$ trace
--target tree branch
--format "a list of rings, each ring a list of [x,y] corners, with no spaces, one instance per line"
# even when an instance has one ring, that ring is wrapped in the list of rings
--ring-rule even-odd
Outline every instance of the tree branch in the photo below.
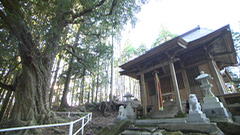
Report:
[[[108,16],[113,14],[114,8],[116,7],[117,3],[118,0],[113,0],[112,5],[110,9],[110,12],[107,14],[103,16]]]
[[[88,9],[86,9],[81,12],[77,14],[74,14],[73,16],[73,20],[75,20],[77,18],[89,13],[93,12],[95,8],[102,6],[106,1],[107,0],[101,0],[99,3]]]
[[[76,51],[70,51],[69,49],[65,48],[66,51],[71,54],[75,57],[77,58],[78,62],[82,63],[82,64],[86,65],[85,61],[80,57],[76,54],[74,52]],[[72,49],[74,50],[73,47]]]
[[[0,86],[1,88],[6,90],[15,91],[16,90],[14,86],[12,85],[8,85],[1,82],[0,81]]]
[[[34,54],[36,55],[40,55],[41,53],[37,47],[36,43],[34,41],[29,29],[28,29],[27,25],[24,20],[24,16],[21,10],[21,8],[18,2],[19,1],[1,0],[1,4],[2,4],[4,8],[0,10],[0,16],[3,21],[2,25],[9,29],[9,31],[22,43],[19,43],[20,48],[19,46],[21,56],[27,56],[27,57]]]

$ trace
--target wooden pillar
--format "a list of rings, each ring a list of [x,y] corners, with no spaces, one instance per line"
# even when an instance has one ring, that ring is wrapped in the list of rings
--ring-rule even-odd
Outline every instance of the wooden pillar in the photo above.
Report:
[[[142,101],[141,100],[143,107],[143,115],[146,116],[147,114],[147,101],[146,88],[145,84],[144,73],[141,73],[140,76],[140,85]]]
[[[213,73],[213,78],[216,80],[217,86],[221,95],[225,93],[226,89],[223,79],[218,71],[216,67],[217,66],[214,60],[212,58],[209,62],[210,67]]]
[[[190,86],[189,83],[186,71],[184,68],[182,71],[181,70],[183,80],[184,86],[188,95],[191,94]]]
[[[178,107],[178,109],[179,113],[183,113],[183,110],[181,101],[179,89],[177,80],[176,75],[176,74],[173,62],[171,59],[169,64],[171,73],[171,74],[173,85],[175,92],[176,100]]]

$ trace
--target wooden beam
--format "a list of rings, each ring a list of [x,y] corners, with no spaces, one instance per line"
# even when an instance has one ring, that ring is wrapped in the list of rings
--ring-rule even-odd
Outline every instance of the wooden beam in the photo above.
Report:
[[[137,73],[137,77],[138,76],[142,73],[146,73],[151,71],[155,71],[154,70],[164,66],[169,65],[169,61],[165,61],[165,62],[158,64],[154,66],[153,66],[141,71],[142,72]],[[175,58],[175,59],[171,61],[175,62],[181,59],[177,58]]]
[[[215,57],[216,55],[216,57],[219,56],[228,56],[234,54],[236,52],[223,52],[225,53],[213,54],[211,55]]]

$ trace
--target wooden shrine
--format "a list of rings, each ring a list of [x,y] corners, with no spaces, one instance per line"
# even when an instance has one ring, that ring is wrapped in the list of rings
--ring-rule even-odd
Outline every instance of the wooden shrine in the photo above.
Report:
[[[120,66],[124,70],[119,73],[135,78],[139,80],[141,88],[141,100],[143,107],[143,113],[147,115],[147,107],[154,107],[156,104],[156,93],[153,75],[154,70],[157,70],[161,86],[162,94],[164,102],[165,103],[172,101],[176,101],[179,113],[183,111],[182,102],[187,100],[190,93],[192,94],[196,94],[200,101],[204,95],[204,91],[200,89],[200,83],[194,79],[203,71],[209,74],[214,78],[211,82],[213,85],[212,91],[216,96],[228,93],[224,80],[220,72],[223,69],[228,66],[232,66],[237,64],[236,53],[233,43],[231,32],[229,25],[226,26],[214,31],[204,28],[197,27],[171,40],[159,45],[140,56]]]

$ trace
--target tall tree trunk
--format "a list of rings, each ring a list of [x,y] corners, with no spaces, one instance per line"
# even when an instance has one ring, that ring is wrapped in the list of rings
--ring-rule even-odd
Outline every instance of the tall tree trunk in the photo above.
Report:
[[[19,78],[16,86],[15,97],[15,103],[11,115],[11,126],[16,126],[33,125],[46,123],[55,122],[54,113],[50,111],[49,106],[49,94],[51,73],[53,61],[58,51],[58,47],[61,34],[63,30],[66,25],[65,17],[63,14],[63,10],[59,10],[56,15],[57,17],[61,16],[54,21],[59,22],[52,25],[47,34],[49,36],[46,41],[44,49],[41,52],[38,43],[33,37],[30,28],[23,18],[25,13],[21,8],[21,2],[15,1],[6,1],[1,1],[1,5],[4,7],[5,13],[1,12],[1,17],[10,33],[15,36],[18,41],[18,48],[21,59],[22,65],[22,72]],[[61,5],[59,3],[59,9]]]
[[[8,90],[2,89],[1,88],[2,93],[1,91],[0,102],[0,104],[4,96],[7,91]]]
[[[58,72],[60,68],[59,68],[61,60],[61,54],[59,54],[59,58],[57,63],[56,68],[55,74],[53,78],[53,82],[52,82],[49,96],[49,107],[51,107],[52,103],[52,99],[54,94],[54,90],[55,92],[54,87],[55,85],[57,80]]]
[[[111,65],[111,82],[110,93],[109,98],[111,102],[113,98],[113,84],[114,70],[114,60],[113,56],[114,52],[114,38],[112,34],[112,52]]]
[[[10,100],[11,94],[12,96],[12,91],[8,91],[5,97],[1,108],[0,115],[0,121],[1,123],[4,117],[5,111],[6,113],[7,106]]]
[[[67,74],[66,79],[64,86],[63,96],[62,97],[60,106],[59,110],[63,110],[64,108],[69,107],[69,104],[67,102],[67,95],[69,91],[69,85],[70,83],[73,70],[73,60],[74,58],[73,55],[69,63],[69,66]]]
[[[100,70],[99,72],[100,68],[99,65],[100,67],[100,58],[98,58],[98,63],[97,76],[97,80],[96,84],[97,82],[96,89],[95,98],[95,102],[99,101],[98,100],[98,96],[99,86],[99,74]]]
[[[94,94],[95,90],[94,92],[95,88],[95,78],[93,74],[91,78],[92,78],[92,86],[91,90],[92,88],[91,97],[91,103],[95,102],[94,101]]]
[[[88,91],[87,103],[90,103],[90,91]]]
[[[15,98],[14,93],[13,93],[10,100],[8,107],[5,113],[6,113],[6,117],[4,118],[8,119],[10,115],[10,113],[13,107],[13,101]]]
[[[76,80],[77,77],[75,75],[74,79],[73,88],[72,89],[71,102],[71,106],[74,106],[74,95],[76,94],[74,94],[76,86],[77,78]]]
[[[35,125],[36,123],[40,124],[54,122],[53,115],[49,108],[48,99],[50,80],[49,82],[51,75],[51,67],[45,66],[46,61],[42,58],[37,59],[36,57],[30,62],[23,62],[22,65],[23,70],[21,75],[18,81],[17,87],[15,93],[15,102],[12,113],[11,117],[13,121],[13,125]]]
[[[80,104],[79,105],[83,104],[84,99],[84,95],[85,83],[85,79],[86,69],[84,66],[83,73],[83,77],[81,82],[81,86],[80,99]]]

